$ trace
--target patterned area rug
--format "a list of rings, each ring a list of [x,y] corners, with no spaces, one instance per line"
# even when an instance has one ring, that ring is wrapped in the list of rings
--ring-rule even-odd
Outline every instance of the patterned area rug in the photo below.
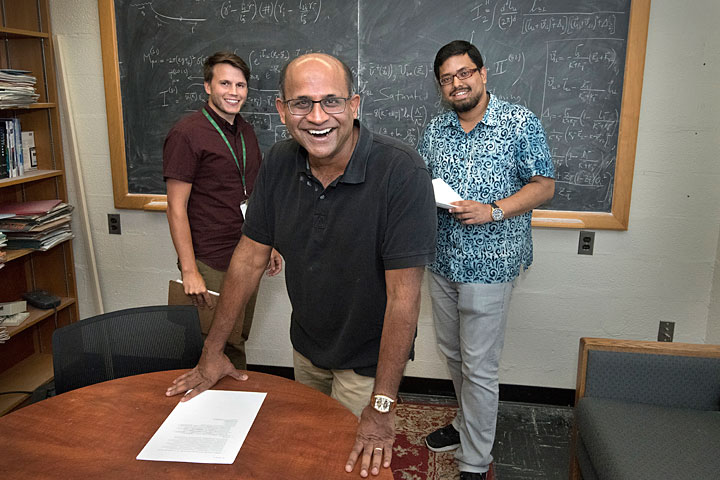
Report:
[[[450,423],[454,417],[457,407],[411,403],[398,403],[396,411],[396,440],[393,450],[392,470],[395,480],[459,480],[459,472],[455,463],[453,452],[435,453],[428,450],[424,443],[424,437],[431,432]],[[495,480],[492,465],[487,480]]]

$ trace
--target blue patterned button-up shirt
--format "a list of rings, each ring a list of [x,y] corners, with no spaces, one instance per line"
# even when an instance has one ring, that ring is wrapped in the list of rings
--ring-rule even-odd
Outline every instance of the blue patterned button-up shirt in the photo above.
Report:
[[[419,151],[427,164],[433,178],[441,178],[464,199],[487,203],[509,197],[521,189],[534,176],[554,177],[554,168],[543,128],[537,117],[525,107],[509,103],[490,95],[490,100],[483,118],[469,133],[465,133],[455,112],[448,112],[435,117],[427,126]],[[470,283],[500,283],[512,281],[519,275],[521,268],[529,267],[533,259],[531,227],[531,212],[500,221],[477,225],[464,225],[446,210],[438,207],[438,227],[436,261],[427,268],[453,282]]]

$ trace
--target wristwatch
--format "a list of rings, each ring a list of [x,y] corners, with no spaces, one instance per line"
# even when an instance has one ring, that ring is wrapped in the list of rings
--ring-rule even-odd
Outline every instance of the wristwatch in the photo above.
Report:
[[[395,405],[395,400],[387,395],[379,394],[373,394],[371,398],[371,405],[374,409],[380,413],[388,413],[394,409]]]
[[[500,221],[504,219],[504,213],[502,209],[494,202],[490,202],[490,205],[492,209],[491,212],[492,219],[495,221]]]

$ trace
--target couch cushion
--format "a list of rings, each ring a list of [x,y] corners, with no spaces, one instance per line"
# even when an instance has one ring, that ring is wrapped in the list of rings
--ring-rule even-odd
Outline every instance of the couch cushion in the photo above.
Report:
[[[668,478],[707,479],[718,479],[720,474],[720,412],[672,408],[607,399],[585,397],[578,402],[577,409],[578,430],[599,479],[626,480],[655,480]]]
[[[720,410],[720,358],[713,358],[645,353],[635,353],[597,350],[589,350],[588,361],[584,396],[608,398],[682,408],[692,408],[702,410]]]

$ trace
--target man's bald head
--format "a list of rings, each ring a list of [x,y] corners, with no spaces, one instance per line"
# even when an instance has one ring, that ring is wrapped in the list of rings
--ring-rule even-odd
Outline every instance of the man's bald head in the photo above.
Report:
[[[282,69],[279,82],[279,88],[281,99],[286,100],[285,89],[287,76],[292,74],[293,70],[314,64],[323,64],[329,68],[339,68],[343,72],[347,87],[348,97],[353,95],[353,79],[351,70],[346,64],[337,58],[331,55],[322,53],[311,53],[296,58],[286,64]]]

